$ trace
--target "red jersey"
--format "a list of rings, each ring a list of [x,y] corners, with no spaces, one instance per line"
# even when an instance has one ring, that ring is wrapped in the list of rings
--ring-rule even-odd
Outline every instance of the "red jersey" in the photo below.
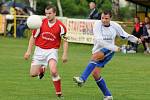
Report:
[[[139,32],[140,28],[140,23],[136,23],[134,26],[136,32]]]
[[[66,28],[64,24],[59,20],[57,19],[55,24],[51,26],[50,25],[50,24],[47,18],[43,19],[43,22],[41,28],[36,30],[33,30],[33,35],[35,39],[35,45],[41,47],[39,48],[48,49],[54,48],[56,49],[60,47],[61,39],[61,35],[64,35],[66,32]]]

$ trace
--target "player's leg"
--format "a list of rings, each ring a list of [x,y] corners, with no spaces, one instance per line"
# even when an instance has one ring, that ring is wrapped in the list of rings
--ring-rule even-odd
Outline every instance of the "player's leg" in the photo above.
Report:
[[[102,78],[100,74],[102,69],[101,67],[97,67],[93,70],[92,75],[94,78],[97,84],[97,85],[102,92],[104,96],[104,100],[108,100],[112,100],[113,97],[112,96],[108,88],[107,88],[105,80]],[[110,99],[108,99],[108,98],[109,98]]]
[[[33,56],[30,70],[30,74],[32,77],[39,76],[39,77],[37,78],[42,79],[42,76],[43,78],[45,71],[46,66],[47,68],[47,61],[46,61],[44,56],[43,55],[43,49],[39,48],[40,47],[35,47],[34,55]]]
[[[114,54],[115,53],[107,49],[103,49],[103,51],[105,55],[104,59],[97,62],[97,66],[99,67],[97,67],[93,70],[93,74],[92,74],[98,86],[104,95],[104,100],[112,100],[113,98],[109,90],[108,89],[104,80],[100,75],[102,69],[112,58]]]
[[[100,60],[104,59],[104,53],[100,51],[95,53],[94,53],[91,58],[91,60],[86,68],[82,74],[81,77],[84,81],[86,81],[88,77],[94,69],[95,68],[97,63],[96,62]]]
[[[35,56],[34,56],[31,64],[30,73],[31,76],[34,77],[38,76],[39,79],[42,79],[44,75],[46,68],[47,64],[45,60],[41,60],[37,59],[39,57]]]
[[[97,61],[104,59],[104,53],[100,51],[99,51],[95,53],[94,53],[91,58],[91,60],[83,72],[80,77],[74,77],[73,80],[77,83],[78,83],[79,86],[83,86],[82,85],[87,79],[96,66],[97,65]]]
[[[145,53],[150,53],[149,43],[150,41],[149,42],[150,39],[148,38],[146,39],[145,39],[146,51]]]
[[[39,76],[40,79],[44,76],[45,68],[44,66],[38,65],[31,65],[30,72],[30,76],[33,77]]]
[[[145,41],[146,40],[142,39],[142,44],[144,48],[144,51],[146,51],[146,48]]]
[[[39,73],[38,78],[41,79],[43,78],[45,73],[46,67],[44,66],[40,66],[39,71]]]
[[[148,37],[148,42],[147,47],[149,48],[148,53],[150,53],[150,37]]]
[[[54,59],[50,59],[49,61],[49,65],[52,78],[55,89],[56,93],[57,96],[60,97],[62,96],[61,85],[61,80],[57,70],[57,61]]]

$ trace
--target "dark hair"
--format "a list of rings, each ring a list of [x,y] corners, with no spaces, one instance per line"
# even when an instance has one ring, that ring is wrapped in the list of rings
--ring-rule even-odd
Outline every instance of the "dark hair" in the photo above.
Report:
[[[110,15],[111,18],[112,16],[112,12],[109,10],[104,10],[102,13],[105,15]]]
[[[92,3],[96,4],[96,1],[90,1],[89,3],[94,2]]]
[[[48,5],[45,9],[46,10],[52,9],[55,14],[57,10],[56,7],[57,6],[52,5]]]
[[[96,4],[96,1],[94,0],[88,0],[89,3],[92,2]]]

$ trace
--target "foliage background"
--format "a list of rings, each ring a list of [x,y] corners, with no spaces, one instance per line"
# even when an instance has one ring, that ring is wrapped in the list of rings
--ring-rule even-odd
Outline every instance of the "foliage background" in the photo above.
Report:
[[[92,0],[59,0],[61,1],[61,5],[63,10],[63,14],[65,17],[78,18],[87,18],[89,11],[88,2]],[[131,4],[130,4],[125,7],[120,7],[119,12],[119,14],[120,18],[116,20],[121,20],[125,21],[133,19],[133,18],[135,15],[135,5]],[[52,4],[57,5],[57,0],[37,0],[37,7],[36,14],[43,15],[44,13],[44,9],[47,4]],[[112,10],[112,0],[93,0],[96,1],[99,12],[101,12],[103,10],[107,9]],[[29,5],[29,4],[28,0],[15,0],[16,2],[20,2],[25,4],[28,5]],[[4,0],[7,1],[11,1],[9,0]]]

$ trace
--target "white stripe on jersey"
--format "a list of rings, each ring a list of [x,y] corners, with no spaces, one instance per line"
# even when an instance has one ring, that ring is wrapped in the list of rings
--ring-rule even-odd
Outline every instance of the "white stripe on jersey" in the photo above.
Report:
[[[40,27],[39,29],[37,29],[35,34],[34,37],[35,38],[39,35],[40,31]]]
[[[65,33],[64,27],[61,25],[59,25],[61,29],[60,36],[64,35]]]

